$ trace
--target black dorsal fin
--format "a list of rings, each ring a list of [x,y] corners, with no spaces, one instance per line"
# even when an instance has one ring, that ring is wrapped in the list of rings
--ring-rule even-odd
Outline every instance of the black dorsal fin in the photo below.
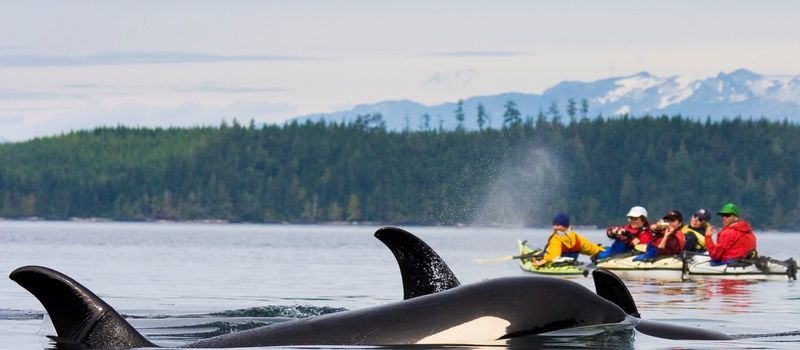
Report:
[[[88,289],[64,274],[48,268],[37,266],[26,266],[17,269],[11,273],[9,277],[34,295],[42,304],[49,314],[58,335],[58,340],[83,344],[91,348],[113,348],[154,347],[155,345],[148,341],[126,321],[112,308]]]
[[[634,300],[629,291],[623,282],[618,276],[607,270],[601,268],[595,269],[592,273],[595,285],[596,293],[603,298],[617,305],[627,314],[640,319],[640,316]]]
[[[397,260],[401,273],[404,291],[404,299],[408,299],[447,290],[460,285],[460,283],[448,266],[434,250],[416,236],[404,230],[393,227],[385,227],[376,231],[375,236],[391,250]]]

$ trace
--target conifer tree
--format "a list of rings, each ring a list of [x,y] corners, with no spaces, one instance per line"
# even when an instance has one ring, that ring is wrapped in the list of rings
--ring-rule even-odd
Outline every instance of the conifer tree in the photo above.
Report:
[[[504,119],[504,127],[508,126],[517,125],[521,123],[521,115],[520,111],[516,107],[516,101],[510,100],[504,105],[505,111],[503,115]]]
[[[459,99],[457,103],[457,106],[454,112],[456,121],[457,121],[457,130],[461,130],[465,129],[463,124],[465,119],[465,116],[463,108],[463,100]]]
[[[479,129],[479,130],[483,130],[484,126],[488,120],[488,115],[483,104],[479,103],[477,107],[477,122]]]

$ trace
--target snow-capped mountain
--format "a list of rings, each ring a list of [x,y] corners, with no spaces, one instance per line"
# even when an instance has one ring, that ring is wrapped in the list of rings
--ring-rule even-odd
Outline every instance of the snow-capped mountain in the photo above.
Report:
[[[743,69],[728,73],[719,73],[716,77],[702,78],[693,78],[677,76],[659,77],[643,72],[629,76],[609,78],[591,82],[562,82],[546,90],[542,94],[508,93],[496,95],[465,98],[463,102],[465,117],[464,128],[477,129],[477,105],[482,103],[490,117],[489,126],[498,128],[503,122],[504,105],[509,101],[514,101],[523,118],[537,115],[541,112],[549,116],[554,102],[563,120],[568,121],[567,105],[570,98],[576,102],[576,118],[582,118],[581,102],[584,98],[588,103],[587,116],[591,118],[601,114],[605,116],[628,114],[633,116],[652,115],[681,115],[692,118],[711,118],[715,120],[740,116],[744,118],[765,118],[769,120],[781,120],[800,121],[800,76],[790,77],[768,77]],[[427,106],[411,101],[388,101],[365,105],[359,105],[350,110],[301,116],[298,120],[316,120],[322,118],[335,121],[352,121],[359,115],[380,112],[389,129],[417,129],[426,128],[424,114],[430,115],[427,127],[451,129],[458,125],[455,118],[456,102]]]

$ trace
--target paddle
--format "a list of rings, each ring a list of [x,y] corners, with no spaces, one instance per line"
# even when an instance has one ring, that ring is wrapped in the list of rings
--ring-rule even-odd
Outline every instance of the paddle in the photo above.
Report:
[[[513,256],[507,256],[495,258],[482,258],[474,259],[475,262],[480,264],[489,263],[493,263],[513,260],[516,259],[526,259],[534,257],[541,254],[543,252],[540,250],[535,250],[535,251],[525,254]]]

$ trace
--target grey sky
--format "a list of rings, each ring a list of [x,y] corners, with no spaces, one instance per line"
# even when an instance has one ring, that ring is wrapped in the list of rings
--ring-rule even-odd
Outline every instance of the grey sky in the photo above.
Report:
[[[764,74],[800,75],[800,20],[800,1],[292,1],[6,1],[0,19],[0,139],[19,140],[100,125],[181,126],[218,124],[223,118],[275,123],[300,114],[330,111],[388,99],[409,99],[431,104],[475,96],[515,91],[537,93],[565,79],[586,81],[647,71],[662,76],[681,75],[709,76],[743,67]]]

